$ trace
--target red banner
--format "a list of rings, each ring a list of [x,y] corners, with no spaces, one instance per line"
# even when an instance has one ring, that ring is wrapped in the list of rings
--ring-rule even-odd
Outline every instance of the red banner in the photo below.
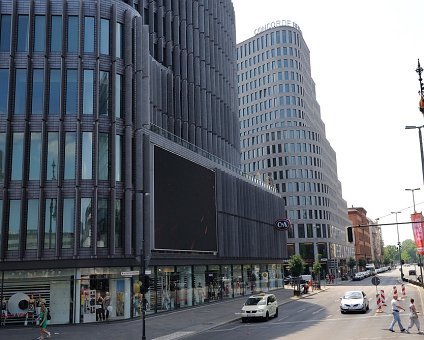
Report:
[[[417,253],[423,256],[424,252],[424,234],[423,230],[424,226],[423,215],[420,213],[413,213],[415,214],[411,214],[412,228],[414,236],[416,247]]]

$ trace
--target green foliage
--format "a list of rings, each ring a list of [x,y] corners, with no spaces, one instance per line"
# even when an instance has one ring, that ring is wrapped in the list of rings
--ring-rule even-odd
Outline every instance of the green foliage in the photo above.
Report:
[[[416,246],[414,241],[410,239],[406,239],[408,240],[403,241],[401,247],[401,256],[405,263],[409,263],[418,262],[418,256],[416,250]]]
[[[318,260],[314,262],[313,267],[313,272],[315,276],[315,278],[319,278],[322,267],[320,261]]]
[[[397,247],[393,245],[389,245],[384,247],[384,263],[387,264],[392,264],[400,259],[399,258]]]
[[[351,271],[355,268],[357,263],[356,264],[356,260],[352,257],[350,257],[348,263],[348,267],[349,267]]]
[[[361,270],[365,270],[366,263],[365,259],[359,259],[358,262],[359,267],[363,269]]]
[[[291,256],[288,263],[289,265],[289,272],[290,270],[292,276],[294,277],[298,277],[299,276],[304,272],[305,264],[305,263],[301,256],[297,254],[295,254]]]

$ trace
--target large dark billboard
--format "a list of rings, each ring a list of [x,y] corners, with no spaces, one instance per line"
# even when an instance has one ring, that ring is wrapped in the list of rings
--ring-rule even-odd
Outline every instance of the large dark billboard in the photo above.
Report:
[[[155,147],[154,156],[154,245],[154,249],[166,249],[196,251],[217,251],[216,220],[215,189],[215,172],[178,156],[159,147]]]

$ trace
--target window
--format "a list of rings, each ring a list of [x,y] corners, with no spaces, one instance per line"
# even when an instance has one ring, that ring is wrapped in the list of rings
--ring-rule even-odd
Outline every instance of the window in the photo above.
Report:
[[[108,135],[104,133],[100,133],[99,136],[99,148],[98,153],[99,151],[98,158],[99,163],[98,166],[98,179],[101,180],[108,180],[109,176],[108,172],[109,166],[109,142]]]
[[[5,169],[5,155],[6,155],[5,151],[5,147],[6,143],[5,138],[6,134],[4,133],[0,133],[0,181],[4,181]],[[1,222],[1,218],[0,220]]]
[[[44,70],[42,69],[34,69],[33,71],[32,86],[32,97],[31,114],[34,115],[42,115],[43,113],[44,83]]]
[[[45,16],[37,15],[36,14],[34,21],[35,21],[34,26],[34,52],[44,52],[45,50]]]
[[[123,25],[120,23],[116,23],[116,51],[115,51],[117,59],[118,58],[123,58],[123,43],[122,45],[123,39]]]
[[[92,115],[94,112],[94,71],[92,70],[84,70],[83,89],[83,114],[88,114]]]
[[[123,244],[122,241],[122,230],[123,232],[122,223],[122,211],[123,213],[122,206],[122,200],[120,199],[116,199],[115,204],[115,248],[121,248]]]
[[[305,231],[304,224],[298,224],[298,238],[305,238]]]
[[[10,47],[11,27],[11,15],[1,15],[0,20],[0,52],[8,52],[10,51]]]
[[[58,172],[57,168],[58,164],[58,154],[59,156],[58,150],[59,152],[58,143],[58,133],[56,132],[49,132],[48,135],[48,144],[47,163],[46,180],[57,180],[58,176],[57,177]]]
[[[39,220],[39,199],[28,199],[28,206],[26,230],[26,249],[37,249],[38,234]]]
[[[104,115],[108,115],[109,113],[109,72],[104,71],[100,71],[99,90],[99,114]]]
[[[51,42],[50,51],[53,52],[61,52],[62,50],[62,16],[55,15],[51,17],[51,30],[55,33],[51,35]]]
[[[75,203],[74,199],[63,199],[63,218],[62,223],[63,227],[62,238],[62,248],[73,248],[75,229],[74,231],[75,207]]]
[[[95,34],[94,27],[94,17],[85,17],[84,22],[84,52],[87,53],[93,53],[94,51],[94,38]]]
[[[68,19],[68,26],[67,51],[70,52],[78,52],[79,34],[79,27],[78,16],[69,16]]]
[[[115,180],[118,181],[122,181],[122,164],[123,160],[122,155],[122,141],[121,143],[122,138],[120,135],[116,135],[115,142],[115,176],[116,176]]]
[[[92,133],[90,132],[83,132],[82,137],[82,171],[82,179],[92,179]]]
[[[106,199],[98,199],[97,214],[97,243],[96,243],[98,248],[103,248],[108,246],[108,224],[109,226],[108,217],[108,200]]]
[[[8,237],[7,246],[7,250],[18,250],[19,248],[20,229],[21,217],[21,200],[10,200],[9,213]]]
[[[12,165],[11,180],[22,180],[23,168],[23,157],[24,137],[24,133],[13,133],[12,160]]]
[[[76,148],[76,133],[74,132],[67,132],[65,135],[65,157],[64,161],[65,165],[64,170],[64,178],[65,180],[70,179],[75,179],[76,154],[75,152]]]
[[[0,69],[0,115],[4,115],[7,114],[8,95],[9,91],[8,92],[9,76],[9,70],[7,69]]]
[[[81,225],[80,226],[80,247],[84,248],[88,248],[91,247],[91,235],[92,215],[92,211],[91,204],[92,206],[91,198],[81,198],[81,210],[80,221]]]
[[[26,100],[27,74],[27,70],[25,69],[16,69],[16,74],[15,72],[16,78],[15,89],[14,96],[15,94],[15,99],[14,114],[17,115],[24,115],[26,111]]]
[[[115,89],[115,117],[117,118],[121,118],[122,102],[122,83],[123,79],[122,75],[118,74],[116,74]],[[1,108],[0,111],[1,113]],[[1,88],[1,84],[0,86]]]
[[[30,153],[29,176],[29,180],[39,180],[40,178],[40,171],[41,149],[41,133],[31,133],[30,138]]]
[[[60,113],[60,101],[61,93],[60,89],[61,77],[60,70],[58,69],[51,69],[50,72],[50,76],[49,99],[49,115],[59,115]]]
[[[307,227],[307,237],[309,238],[313,238],[313,228],[312,224],[309,224],[308,222]]]
[[[18,18],[18,30],[17,51],[19,52],[24,52],[28,51],[28,15],[19,15]]]
[[[78,74],[76,69],[69,69],[67,70],[66,81],[66,109],[65,113],[68,115],[75,115],[77,114],[78,102]]]
[[[100,53],[103,54],[108,55],[110,54],[109,49],[109,20],[107,19],[101,19],[101,23],[100,24],[101,28],[100,37]]]
[[[57,215],[57,199],[53,198],[49,198],[45,200],[45,214],[44,245],[44,249],[54,249],[56,245],[56,231],[57,225],[56,221]]]

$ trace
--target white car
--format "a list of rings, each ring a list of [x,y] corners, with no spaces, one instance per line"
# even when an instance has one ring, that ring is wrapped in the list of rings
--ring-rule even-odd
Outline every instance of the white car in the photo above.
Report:
[[[342,314],[346,312],[361,312],[366,313],[367,310],[369,310],[369,301],[366,295],[363,291],[347,291],[343,297],[341,297],[340,310]]]
[[[273,316],[276,317],[278,316],[278,303],[275,294],[260,293],[255,295],[250,296],[244,304],[241,311],[241,318],[242,322],[246,322],[249,319],[255,319],[260,318],[266,320]]]

